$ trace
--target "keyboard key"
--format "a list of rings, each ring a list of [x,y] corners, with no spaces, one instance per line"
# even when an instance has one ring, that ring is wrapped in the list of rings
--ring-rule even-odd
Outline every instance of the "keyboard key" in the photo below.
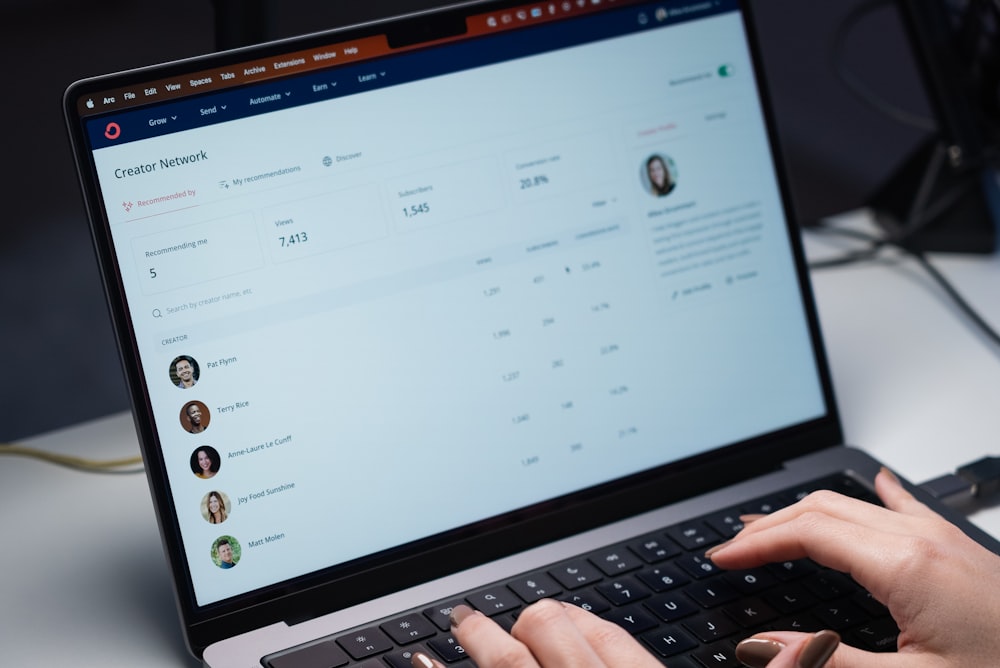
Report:
[[[720,611],[710,611],[683,621],[683,626],[703,642],[708,643],[725,638],[736,633],[741,630],[737,624]]]
[[[685,633],[677,629],[671,629],[646,633],[640,638],[658,654],[663,657],[670,657],[697,647],[698,642]]]
[[[755,500],[743,506],[743,512],[746,514],[769,514],[790,504],[782,494],[776,494],[767,497]]]
[[[587,561],[580,559],[560,566],[547,572],[554,578],[566,589],[576,589],[598,581],[602,579],[601,572]]]
[[[357,661],[392,649],[392,643],[376,626],[345,635],[337,639],[337,643]]]
[[[698,579],[702,579],[720,572],[720,569],[710,560],[701,555],[694,554],[690,555],[685,555],[677,559],[675,563],[689,575],[694,578]]]
[[[398,645],[405,645],[433,635],[437,632],[433,624],[423,616],[417,613],[412,613],[403,617],[381,624],[380,628],[394,640]]]
[[[766,565],[765,569],[775,575],[779,580],[786,581],[797,579],[816,572],[818,568],[811,560],[805,559],[781,562]]]
[[[499,586],[471,594],[465,598],[471,606],[488,616],[492,616],[521,607],[521,602],[508,588]]]
[[[639,634],[657,627],[658,623],[652,616],[645,612],[637,606],[628,606],[630,607],[616,608],[611,610],[603,614],[602,617],[607,620],[617,624],[633,635]]]
[[[786,617],[773,624],[777,629],[813,633],[817,632],[825,628],[816,617],[808,613],[797,613],[797,614]]]
[[[873,492],[856,480],[848,476],[839,476],[837,480],[827,486],[840,494],[872,502],[879,503],[877,496]]]
[[[797,585],[784,585],[766,593],[763,597],[767,603],[771,605],[781,613],[786,614],[800,611],[814,605],[819,600],[810,594],[802,587]]]
[[[725,581],[734,586],[741,594],[754,594],[771,587],[778,582],[776,578],[765,570],[761,568],[748,570],[729,572],[724,577]]]
[[[591,555],[588,559],[594,564],[607,576],[611,577],[640,568],[643,564],[627,550],[623,548],[619,548]]]
[[[680,549],[674,542],[669,540],[664,537],[654,536],[650,536],[641,540],[629,543],[628,547],[636,554],[645,561],[650,564],[658,563],[681,553]]]
[[[888,652],[896,651],[899,630],[892,618],[884,618],[867,623],[860,627],[850,634],[849,638],[862,647],[871,651]]]
[[[412,658],[415,653],[420,652],[426,654],[430,654],[423,645],[416,645],[411,647],[391,652],[384,657],[385,660],[391,668],[412,668]]]
[[[640,572],[637,576],[639,580],[649,587],[655,592],[661,592],[666,591],[687,583],[691,580],[678,571],[669,566],[661,566],[655,568]]]
[[[627,577],[622,577],[609,582],[602,583],[596,586],[597,591],[607,598],[613,605],[620,606],[649,597],[650,592],[631,578]]]
[[[682,656],[675,656],[670,658],[668,668],[705,668],[700,664],[693,659]]]
[[[496,616],[492,618],[499,626],[509,633],[510,633],[517,619],[517,613],[508,613]]]
[[[706,523],[721,536],[725,539],[731,538],[741,531],[745,524],[738,518],[742,513],[737,509],[731,509],[715,513],[705,518]]]
[[[741,668],[742,664],[736,659],[734,646],[730,643],[724,642],[720,642],[705,647],[692,653],[695,658],[701,663],[708,668]]]
[[[683,591],[703,607],[708,608],[724,604],[735,600],[739,597],[739,593],[722,579],[717,578],[712,580],[693,583],[684,587]]]
[[[333,640],[325,640],[317,643],[288,650],[279,655],[266,658],[263,662],[267,668],[335,668],[345,665],[349,662],[349,657],[339,645]]]
[[[425,609],[421,612],[429,619],[442,631],[449,631],[451,627],[450,620],[450,616],[455,606],[466,603],[463,599],[457,599]]]
[[[751,629],[771,622],[778,618],[779,613],[758,598],[749,598],[723,608],[723,611],[745,629]]]
[[[508,587],[512,590],[526,603],[532,603],[544,598],[553,597],[563,592],[562,590],[554,579],[543,573],[538,573],[530,576],[520,578],[508,583]]]
[[[703,550],[721,541],[721,536],[703,522],[697,521],[674,526],[667,530],[667,535],[687,550]]]
[[[428,645],[445,663],[453,663],[461,660],[466,657],[466,651],[453,636],[449,636],[436,638],[428,641]]]
[[[610,605],[600,597],[593,593],[585,592],[571,594],[563,597],[560,600],[577,606],[583,609],[596,614],[602,613],[610,609]]]
[[[698,612],[699,608],[689,599],[677,592],[662,594],[645,601],[644,606],[665,622],[672,622]]]
[[[857,606],[845,599],[828,602],[812,611],[826,627],[838,631],[842,631],[856,625],[870,621],[869,617]]]

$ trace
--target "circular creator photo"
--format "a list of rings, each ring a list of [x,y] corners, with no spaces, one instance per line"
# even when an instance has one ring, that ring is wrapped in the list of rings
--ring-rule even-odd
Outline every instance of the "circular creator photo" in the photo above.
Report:
[[[192,401],[185,404],[182,408],[180,414],[180,421],[183,428],[190,433],[195,434],[199,434],[203,432],[208,428],[211,417],[207,406],[203,403],[199,401]]]
[[[213,490],[204,496],[201,502],[201,513],[204,519],[211,524],[221,524],[228,518],[231,507],[229,497],[224,493]]]
[[[195,359],[185,354],[174,359],[170,364],[169,373],[170,380],[172,384],[181,389],[188,389],[194,386],[200,377],[200,367]]]
[[[215,476],[219,471],[221,464],[221,458],[217,450],[210,446],[204,445],[196,449],[192,454],[190,460],[190,467],[195,476],[202,479],[209,479]]]
[[[658,154],[653,154],[646,159],[640,171],[640,178],[645,189],[656,197],[662,197],[668,195],[677,185],[677,168],[671,157]]]
[[[211,558],[214,564],[220,568],[224,569],[228,569],[232,568],[239,563],[241,556],[241,548],[237,540],[231,536],[221,536],[213,542],[211,550]]]

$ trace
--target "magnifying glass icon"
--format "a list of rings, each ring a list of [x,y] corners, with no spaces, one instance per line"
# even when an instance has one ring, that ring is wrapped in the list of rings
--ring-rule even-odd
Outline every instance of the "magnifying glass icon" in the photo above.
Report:
[[[162,318],[162,313],[160,309],[155,307],[152,311],[152,316],[155,318]]]

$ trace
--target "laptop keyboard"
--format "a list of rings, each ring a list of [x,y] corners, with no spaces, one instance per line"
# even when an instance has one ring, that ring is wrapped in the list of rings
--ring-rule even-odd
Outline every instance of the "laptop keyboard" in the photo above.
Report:
[[[410,668],[411,654],[420,650],[458,668],[475,667],[450,632],[449,617],[452,608],[462,602],[488,615],[509,632],[522,608],[544,597],[575,604],[623,627],[671,668],[739,668],[734,649],[739,640],[764,630],[838,630],[845,642],[871,651],[895,651],[898,629],[886,608],[849,577],[808,560],[789,561],[741,571],[722,571],[703,555],[708,547],[731,537],[742,528],[739,515],[773,512],[822,487],[878,504],[873,494],[845,474],[826,478],[685,522],[529,573],[365,627],[266,656],[260,661],[265,668],[337,668],[344,665],[366,668]]]

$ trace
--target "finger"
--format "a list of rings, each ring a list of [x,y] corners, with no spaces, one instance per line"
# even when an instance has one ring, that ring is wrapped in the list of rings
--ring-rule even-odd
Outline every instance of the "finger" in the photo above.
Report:
[[[875,479],[876,492],[887,508],[897,512],[924,518],[936,518],[940,516],[918,500],[904,488],[898,478],[888,469],[883,467]]]
[[[811,513],[821,513],[847,522],[851,522],[888,533],[908,534],[919,533],[925,524],[926,518],[900,513],[880,506],[825,490],[821,490],[806,496],[803,500],[748,523],[733,540],[738,541],[755,534],[795,520]],[[711,550],[708,554],[714,554],[716,550]]]
[[[414,668],[444,668],[443,664],[420,651],[414,653],[411,659],[411,666]]]
[[[767,563],[808,557],[823,565],[849,574],[879,600],[884,600],[901,566],[897,535],[819,512],[808,512],[773,527],[741,535],[711,552],[711,559],[722,568],[730,569],[754,567]]]
[[[802,654],[810,641],[817,641],[817,636],[834,632],[826,631],[816,635],[794,632],[771,632],[761,633],[741,641],[736,648],[737,658],[751,668],[762,666],[769,668],[800,668],[796,661],[802,662]],[[826,668],[899,668],[906,661],[897,653],[872,653],[847,645],[833,643],[835,650],[822,666]],[[805,659],[814,661],[820,647],[815,645]],[[787,662],[790,657],[792,662]]]
[[[799,637],[782,642],[768,638],[754,637],[745,639],[736,645],[736,657],[741,663],[749,668],[778,668],[794,666],[794,659],[809,640],[811,636],[803,634]]]
[[[827,630],[818,632],[799,646],[790,648],[780,653],[772,663],[772,668],[822,668],[827,665],[827,661],[831,658],[840,643],[840,635],[833,631]]]
[[[540,668],[538,663],[524,644],[516,640],[489,618],[465,605],[454,606],[451,617],[453,634],[467,654],[481,667],[502,666],[509,668]]]
[[[580,630],[584,637],[603,662],[609,666],[628,666],[632,668],[657,667],[662,664],[630,634],[621,627],[574,605],[567,605],[567,615]]]
[[[546,668],[569,668],[577,666],[592,666],[596,668],[605,665],[594,648],[568,613],[572,607],[551,599],[543,599],[525,609],[519,616],[511,631],[511,635],[526,646],[540,664]]]

